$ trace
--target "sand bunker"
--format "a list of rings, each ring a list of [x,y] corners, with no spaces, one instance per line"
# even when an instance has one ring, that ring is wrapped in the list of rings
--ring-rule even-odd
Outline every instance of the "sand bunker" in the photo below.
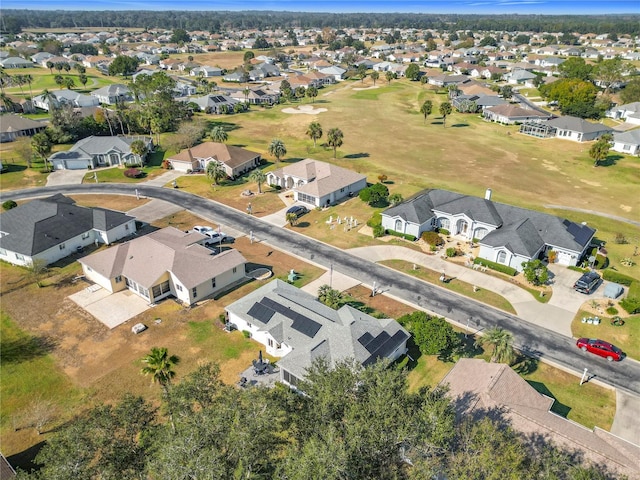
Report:
[[[282,110],[284,113],[295,114],[306,114],[313,115],[328,111],[326,108],[316,108],[312,105],[301,105],[296,108],[286,108]]]
[[[353,89],[354,91],[358,91],[374,89],[380,88],[380,87],[376,85],[377,86],[361,87],[354,87]]]

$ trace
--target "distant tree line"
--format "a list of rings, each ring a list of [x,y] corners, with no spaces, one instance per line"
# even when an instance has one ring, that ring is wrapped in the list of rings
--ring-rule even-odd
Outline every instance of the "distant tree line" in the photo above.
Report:
[[[5,33],[18,33],[25,28],[69,28],[86,27],[183,29],[188,31],[199,30],[218,32],[224,29],[317,28],[331,27],[368,29],[375,28],[400,28],[432,29],[451,32],[460,30],[549,32],[610,33],[635,35],[640,34],[640,15],[634,14],[577,16],[569,15],[554,16],[550,15],[468,15],[446,14],[372,13],[350,13],[254,11],[231,12],[224,11],[47,11],[6,9],[3,13],[0,29]]]

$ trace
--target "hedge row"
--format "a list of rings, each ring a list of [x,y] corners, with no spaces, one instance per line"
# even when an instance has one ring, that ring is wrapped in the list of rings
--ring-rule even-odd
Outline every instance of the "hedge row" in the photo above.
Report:
[[[499,272],[504,273],[510,276],[514,276],[517,274],[517,270],[515,268],[500,264],[495,262],[489,261],[483,258],[474,258],[474,264],[479,264],[487,267],[491,269]]]
[[[410,241],[415,241],[416,237],[412,235],[399,232],[391,230],[387,230],[387,234],[398,237],[403,238]]]
[[[633,278],[610,269],[605,269],[603,272],[603,279],[609,281],[623,285],[630,286],[634,282]]]

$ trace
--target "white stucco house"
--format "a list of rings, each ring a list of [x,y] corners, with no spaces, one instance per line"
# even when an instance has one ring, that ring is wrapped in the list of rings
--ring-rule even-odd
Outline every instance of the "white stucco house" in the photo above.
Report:
[[[359,191],[367,186],[366,176],[350,170],[327,163],[308,158],[298,162],[273,171],[267,174],[267,184],[279,186],[285,189],[292,189],[294,194],[294,200],[318,207],[334,204],[343,198],[356,195]]]
[[[42,260],[47,266],[90,245],[98,243],[107,244],[136,233],[135,218],[120,212],[99,208],[90,208],[78,206],[71,198],[58,194],[47,198],[33,200],[10,210],[0,215],[0,259],[16,265],[25,266],[33,265],[34,260]]]
[[[229,249],[217,254],[205,246],[206,236],[196,232],[186,233],[173,227],[168,227],[149,234],[95,253],[79,260],[86,278],[101,286],[112,293],[128,289],[151,303],[156,302],[171,295],[187,305],[191,305],[197,301],[222,292],[246,280],[245,270],[246,260],[236,249]]]
[[[618,120],[622,120],[626,122],[631,124],[640,125],[640,102],[635,102],[631,103],[617,106],[611,109],[606,112],[606,116]]]
[[[491,199],[491,190],[488,189],[484,198],[470,196],[444,190],[434,189],[422,193],[402,203],[382,212],[382,226],[386,229],[419,237],[425,231],[443,229],[463,241],[476,241],[480,246],[478,257],[514,268],[521,272],[523,262],[546,256],[551,249],[556,253],[556,263],[567,266],[575,266],[585,254],[595,234],[596,230],[584,224],[578,224],[559,217],[496,202]]]
[[[242,331],[248,331],[253,339],[264,346],[268,354],[279,358],[280,381],[294,387],[302,380],[315,359],[323,358],[331,365],[351,357],[365,366],[381,359],[396,360],[407,352],[406,344],[410,334],[394,319],[377,319],[347,305],[335,310],[323,304],[311,295],[281,280],[274,280],[226,307],[228,321]]]
[[[53,98],[46,98],[42,95],[33,96],[32,102],[35,107],[48,111],[51,109],[51,102],[55,108],[64,105],[70,105],[74,107],[87,107],[98,106],[100,102],[96,97],[89,95],[85,95],[72,90],[64,89],[66,90],[49,91]]]
[[[616,132],[613,139],[613,143],[611,150],[630,155],[640,155],[640,129],[633,130],[621,133]]]

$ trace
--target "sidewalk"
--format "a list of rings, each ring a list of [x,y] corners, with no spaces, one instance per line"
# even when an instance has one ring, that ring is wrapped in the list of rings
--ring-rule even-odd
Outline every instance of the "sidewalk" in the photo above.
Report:
[[[545,304],[539,302],[527,291],[510,282],[483,273],[442,259],[436,255],[430,255],[411,249],[403,247],[382,245],[383,246],[361,247],[347,250],[351,254],[370,261],[377,262],[384,260],[399,259],[440,272],[444,271],[447,277],[452,277],[471,284],[476,285],[505,297],[512,305],[517,312],[517,316],[529,322],[571,338],[571,323],[577,310],[566,309],[566,302],[562,300],[563,294],[560,288],[553,293],[552,300],[558,295],[559,299],[554,303],[550,302]]]

